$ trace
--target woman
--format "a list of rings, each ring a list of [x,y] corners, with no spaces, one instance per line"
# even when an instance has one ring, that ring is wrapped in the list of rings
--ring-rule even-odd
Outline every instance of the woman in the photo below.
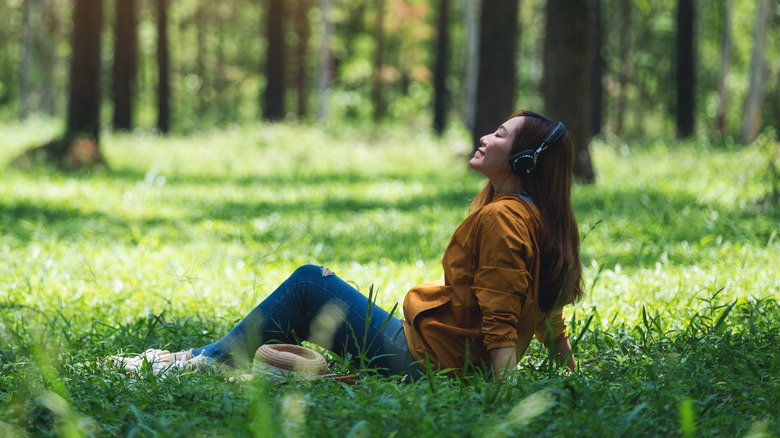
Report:
[[[403,307],[405,320],[396,319],[324,267],[302,266],[221,340],[193,350],[173,354],[158,350],[146,351],[146,358],[180,366],[214,361],[238,368],[249,364],[258,346],[269,342],[294,343],[305,338],[341,355],[369,358],[369,366],[384,375],[407,374],[414,378],[421,376],[425,367],[450,370],[459,374],[475,368],[491,367],[498,378],[515,368],[534,335],[554,351],[559,361],[565,360],[569,371],[576,367],[565,329],[562,306],[581,298],[581,267],[578,253],[579,237],[570,199],[574,150],[572,140],[561,123],[557,124],[536,113],[525,111],[512,116],[493,133],[481,138],[479,147],[468,164],[487,177],[488,183],[472,203],[469,216],[456,230],[443,256],[444,280],[417,286],[407,293]]]

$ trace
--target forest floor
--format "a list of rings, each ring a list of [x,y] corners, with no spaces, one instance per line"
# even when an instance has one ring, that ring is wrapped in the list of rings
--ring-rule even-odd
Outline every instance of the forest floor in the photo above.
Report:
[[[117,353],[139,353],[147,348],[188,349],[217,340],[300,264],[323,264],[363,291],[376,290],[378,303],[389,311],[416,283],[441,278],[441,254],[484,180],[466,167],[467,136],[453,131],[441,139],[407,128],[321,130],[306,126],[254,125],[164,139],[147,133],[106,134],[101,145],[110,169],[66,174],[45,168],[3,169],[0,197],[0,436],[361,436],[780,436],[780,210],[765,201],[770,189],[761,142],[746,147],[706,141],[595,141],[592,148],[597,183],[574,188],[573,201],[581,232],[586,298],[566,311],[579,368],[569,375],[550,363],[543,347],[534,342],[510,384],[479,377],[459,379],[435,375],[414,383],[372,376],[330,355],[333,370],[362,374],[355,387],[331,381],[275,383],[265,381],[235,382],[213,372],[127,373],[112,367],[104,358]],[[51,140],[60,126],[42,121],[0,129],[0,168],[26,148]]]

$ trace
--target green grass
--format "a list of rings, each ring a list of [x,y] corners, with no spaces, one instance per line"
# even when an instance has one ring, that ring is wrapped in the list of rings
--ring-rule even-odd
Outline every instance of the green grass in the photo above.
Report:
[[[436,140],[422,127],[336,130],[284,125],[257,125],[164,139],[147,134],[105,135],[102,144],[112,170],[69,175],[44,169],[3,170],[0,208],[0,435],[283,436],[716,436],[780,436],[780,245],[778,209],[761,203],[768,189],[762,175],[766,165],[758,148],[658,141],[626,145],[599,142],[593,148],[598,184],[574,188],[574,204],[584,240],[582,250],[588,297],[567,311],[580,369],[569,376],[549,364],[544,350],[536,344],[522,362],[515,383],[502,385],[477,377],[461,380],[437,376],[412,384],[366,376],[352,389],[330,382],[284,384],[225,382],[221,375],[187,373],[131,378],[107,366],[101,359],[118,352],[138,352],[150,347],[191,348],[217,339],[298,266],[305,263],[324,264],[363,291],[379,290],[378,303],[389,310],[416,283],[441,277],[441,253],[483,180],[468,170],[462,153],[470,148],[458,131]],[[40,120],[0,129],[0,167],[24,149],[57,135],[58,124]]]

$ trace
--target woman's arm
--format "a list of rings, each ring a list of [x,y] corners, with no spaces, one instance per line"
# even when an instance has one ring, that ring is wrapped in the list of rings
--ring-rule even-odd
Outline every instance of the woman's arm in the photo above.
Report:
[[[501,347],[490,350],[491,359],[496,377],[500,379],[504,377],[508,371],[514,370],[517,365],[516,351],[515,347]]]
[[[517,367],[518,324],[524,301],[530,290],[533,280],[524,259],[535,252],[531,231],[524,222],[519,220],[515,212],[501,205],[491,205],[480,209],[479,222],[475,236],[475,250],[474,255],[476,263],[472,291],[482,314],[481,332],[484,336],[483,343],[489,353],[496,377],[502,377]]]
[[[571,345],[567,337],[566,339],[556,343],[555,348],[555,358],[558,363],[561,363],[572,350]],[[574,371],[576,365],[576,361],[572,353],[569,357],[566,363],[566,367],[569,372]]]

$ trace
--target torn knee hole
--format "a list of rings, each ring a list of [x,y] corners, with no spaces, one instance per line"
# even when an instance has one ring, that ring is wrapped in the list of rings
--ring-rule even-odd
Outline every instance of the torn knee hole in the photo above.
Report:
[[[321,269],[321,273],[322,277],[326,277],[336,275],[326,267],[322,266]]]

